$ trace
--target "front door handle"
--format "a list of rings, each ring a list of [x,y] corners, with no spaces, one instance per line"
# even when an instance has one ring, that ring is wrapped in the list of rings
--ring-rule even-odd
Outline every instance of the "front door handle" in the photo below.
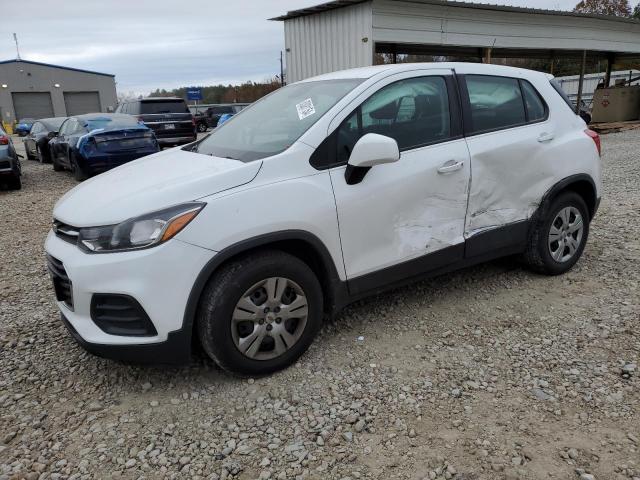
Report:
[[[464,166],[464,162],[462,161],[461,161],[450,160],[446,162],[439,168],[437,169],[438,173],[443,174],[454,172],[460,170]]]
[[[554,139],[554,135],[555,134],[551,133],[544,132],[540,134],[537,141],[541,143],[548,142]]]

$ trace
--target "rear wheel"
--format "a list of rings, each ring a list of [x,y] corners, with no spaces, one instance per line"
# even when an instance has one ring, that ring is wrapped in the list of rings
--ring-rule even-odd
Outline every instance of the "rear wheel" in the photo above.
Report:
[[[589,230],[589,211],[582,197],[574,192],[564,192],[554,199],[548,209],[545,218],[541,218],[531,233],[525,256],[525,260],[533,270],[550,275],[556,275],[564,273],[572,268],[581,256],[587,241]]]
[[[21,176],[17,175],[10,181],[9,187],[14,190],[21,190],[22,186]]]
[[[265,374],[287,367],[296,361],[307,349],[319,330],[322,319],[322,291],[318,280],[311,269],[298,258],[280,251],[267,251],[243,257],[226,265],[210,280],[203,293],[197,317],[197,327],[202,346],[209,356],[224,369],[238,374],[251,375]]]
[[[32,154],[30,152],[29,148],[28,148],[26,143],[24,144],[25,148],[26,156],[28,160],[35,160],[37,159],[37,155],[35,156]]]
[[[207,125],[204,123],[198,123],[197,128],[198,131],[202,133],[207,131]]]

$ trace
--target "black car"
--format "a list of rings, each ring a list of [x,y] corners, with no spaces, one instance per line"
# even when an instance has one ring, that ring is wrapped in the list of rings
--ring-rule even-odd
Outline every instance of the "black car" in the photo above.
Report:
[[[152,130],[144,125],[135,117],[129,115],[115,114],[96,113],[70,117],[63,122],[57,135],[49,143],[54,171],[59,171],[68,168],[73,172],[75,179],[81,181],[90,176],[101,173],[133,160],[159,151],[159,146]]]
[[[197,131],[202,133],[206,132],[209,127],[211,126],[207,116],[205,107],[191,106],[189,108],[193,116],[194,120],[196,124]]]
[[[41,163],[51,163],[51,158],[49,148],[49,141],[56,136],[62,123],[68,118],[66,117],[51,118],[41,119],[35,122],[27,135],[23,140],[27,159],[32,160],[37,160]]]
[[[185,144],[195,141],[197,137],[195,121],[184,99],[175,97],[150,97],[121,103],[116,110],[116,113],[123,113],[135,116],[147,126],[153,130],[160,146],[172,146]]]
[[[249,104],[245,103],[236,103],[232,104],[225,104],[213,105],[207,108],[206,113],[208,120],[209,124],[212,128],[216,128],[220,119],[221,115],[227,114],[234,115],[238,113]]]
[[[4,131],[0,124],[0,184],[6,185],[8,188],[17,190],[21,189],[22,184],[21,179],[21,165],[11,139]]]

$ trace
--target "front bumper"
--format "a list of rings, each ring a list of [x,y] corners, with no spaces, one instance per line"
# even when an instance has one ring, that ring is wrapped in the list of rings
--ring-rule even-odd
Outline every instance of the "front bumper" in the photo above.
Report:
[[[191,325],[184,324],[186,306],[193,285],[198,275],[215,252],[173,239],[159,246],[138,251],[98,254],[85,253],[76,246],[61,239],[51,231],[46,239],[45,249],[48,255],[61,262],[71,283],[73,305],[68,305],[61,301],[57,302],[64,322],[76,340],[89,351],[101,356],[128,361],[151,363],[184,363],[190,356]],[[113,335],[105,332],[91,318],[91,302],[94,294],[114,294],[127,295],[135,299],[142,307],[155,327],[157,334],[150,336]]]

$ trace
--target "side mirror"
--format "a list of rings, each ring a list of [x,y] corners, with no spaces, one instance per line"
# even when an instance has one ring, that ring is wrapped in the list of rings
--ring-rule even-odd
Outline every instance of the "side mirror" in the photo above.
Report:
[[[360,138],[353,148],[345,172],[345,179],[347,184],[351,185],[360,183],[370,168],[377,165],[393,163],[399,160],[400,156],[399,148],[396,140],[389,137],[377,134],[369,133]]]

